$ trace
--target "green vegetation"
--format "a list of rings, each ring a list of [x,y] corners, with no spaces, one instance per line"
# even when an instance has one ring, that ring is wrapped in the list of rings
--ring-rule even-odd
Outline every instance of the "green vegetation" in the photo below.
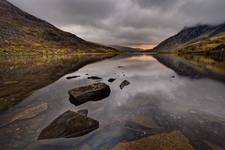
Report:
[[[225,32],[224,34],[207,39],[201,39],[192,43],[192,42],[186,44],[182,47],[177,49],[178,52],[182,53],[199,52],[206,52],[221,51],[225,51]]]

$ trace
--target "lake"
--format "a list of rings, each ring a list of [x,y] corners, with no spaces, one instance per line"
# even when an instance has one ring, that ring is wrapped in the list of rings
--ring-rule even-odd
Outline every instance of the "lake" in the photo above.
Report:
[[[212,58],[203,56],[148,55],[141,54],[137,55],[121,55],[103,60],[104,57],[99,56],[98,58],[89,56],[83,57],[79,59],[74,57],[64,58],[46,58],[41,59],[27,58],[12,58],[10,62],[8,58],[2,59],[0,72],[2,81],[1,86],[1,99],[22,99],[14,106],[1,113],[0,118],[0,143],[2,149],[38,149],[42,150],[57,149],[89,149],[93,150],[106,149],[120,149],[120,144],[125,143],[129,146],[129,142],[157,135],[161,135],[162,140],[165,133],[175,132],[189,143],[195,150],[203,150],[212,149],[214,150],[225,149],[225,98],[225,60],[222,58]],[[38,134],[56,118],[67,110],[77,111],[83,109],[88,109],[88,116],[100,122],[100,128],[84,136],[70,139],[61,139],[37,141]],[[68,91],[74,88],[94,83],[96,82],[103,82],[109,85],[111,89],[111,95],[107,98],[101,101],[95,102],[89,102],[79,106],[76,106],[70,103],[69,98]],[[119,85],[125,80],[129,81],[130,85],[121,90]],[[92,80],[86,79],[90,76],[97,76],[102,78],[102,80]],[[112,83],[107,82],[111,77],[117,79]],[[80,77],[68,80],[68,76],[80,76]],[[28,60],[24,62],[20,61]]]

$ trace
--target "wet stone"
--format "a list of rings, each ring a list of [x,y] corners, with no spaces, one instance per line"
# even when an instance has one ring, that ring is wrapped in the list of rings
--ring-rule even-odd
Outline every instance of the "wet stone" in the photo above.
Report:
[[[124,68],[124,66],[118,66],[118,68]]]
[[[101,80],[103,78],[95,76],[90,76],[92,77],[88,77],[88,79],[93,80]]]
[[[107,85],[103,83],[96,83],[91,85],[90,85],[73,89],[69,91],[70,98],[69,99],[71,103],[77,106],[85,103],[89,101],[98,101],[103,99],[109,96],[111,92],[110,87]]]
[[[99,122],[93,119],[87,117],[76,112],[71,111],[67,111],[61,115],[52,122],[49,126],[44,129],[43,129],[38,138],[40,140],[46,139],[63,138],[69,138],[82,136],[89,133],[94,130],[98,128],[99,128]]]
[[[68,76],[70,77],[66,77],[66,79],[70,80],[71,79],[79,78],[81,76]]]
[[[120,84],[120,88],[121,90],[125,87],[131,84],[130,83],[130,82],[126,80],[125,80]]]
[[[79,110],[78,112],[80,115],[87,116],[88,114],[88,110],[86,109],[81,109],[83,110]]]
[[[111,83],[115,81],[117,79],[113,78],[111,78],[107,81]]]

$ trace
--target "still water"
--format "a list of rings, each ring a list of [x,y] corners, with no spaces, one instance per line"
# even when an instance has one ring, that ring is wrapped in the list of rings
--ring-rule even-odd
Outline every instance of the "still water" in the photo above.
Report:
[[[0,129],[0,143],[3,149],[67,149],[89,149],[93,150],[106,149],[115,149],[116,145],[122,142],[134,140],[149,136],[176,131],[180,131],[188,140],[195,150],[225,149],[225,86],[224,82],[225,74],[225,61],[211,58],[197,56],[195,57],[182,57],[167,55],[158,56],[144,55],[126,55],[124,56],[118,56],[90,64],[70,74],[65,75],[55,82],[43,88],[38,90],[11,109],[3,113],[0,117],[1,128]],[[87,135],[78,138],[37,141],[37,138],[42,129],[51,123],[58,116],[68,110],[77,111],[82,109],[88,109],[88,116],[100,122],[100,128]],[[70,103],[69,98],[68,91],[74,88],[90,84],[95,82],[103,82],[109,85],[112,91],[110,96],[102,101],[94,102],[89,102],[76,107]],[[125,80],[130,81],[130,85],[121,90],[119,86]],[[88,76],[97,76],[103,79],[98,81],[88,80]],[[67,80],[67,76],[81,76],[78,78]],[[115,82],[111,83],[107,82],[109,78],[116,78]]]

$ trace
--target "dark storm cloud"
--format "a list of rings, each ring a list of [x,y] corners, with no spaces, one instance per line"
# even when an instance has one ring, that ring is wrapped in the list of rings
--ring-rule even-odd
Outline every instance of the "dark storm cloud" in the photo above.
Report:
[[[162,40],[174,34],[180,30],[185,26],[189,26],[201,23],[208,24],[216,24],[225,22],[225,0],[9,0],[16,5],[34,15],[50,22],[64,30],[75,33],[79,36],[88,40],[106,44],[115,44],[138,43],[145,43],[156,44]]]
[[[181,0],[133,0],[133,2],[137,4],[142,8],[146,8],[159,9],[165,9],[167,10],[176,6],[176,4],[180,4],[178,2]]]

